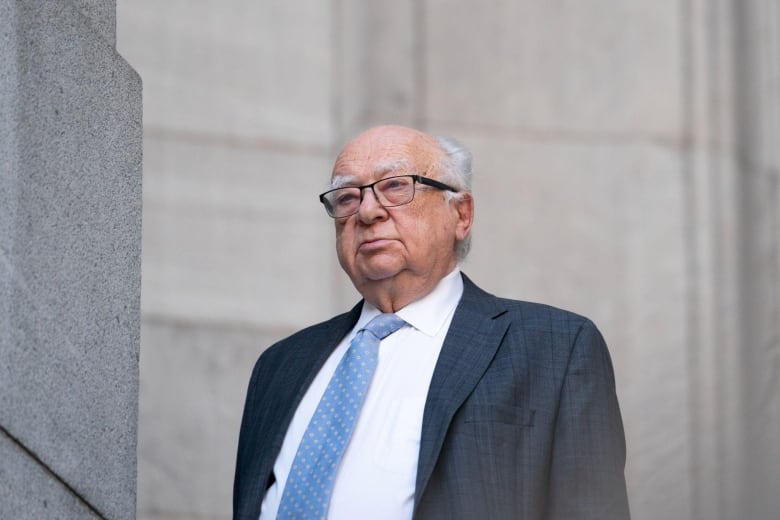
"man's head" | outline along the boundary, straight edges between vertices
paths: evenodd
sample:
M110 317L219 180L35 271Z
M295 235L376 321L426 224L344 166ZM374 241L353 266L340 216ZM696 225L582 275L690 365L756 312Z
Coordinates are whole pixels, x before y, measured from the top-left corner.
M341 265L361 294L370 302L386 312L392 312L425 295L435 287L439 280L452 271L468 250L468 239L473 219L473 201L470 191L470 155L453 140L435 138L413 129L399 126L380 126L368 130L346 145L335 161L331 183L332 188L364 186L394 176L417 175L425 177L422 181L408 177L362 189L358 197L359 205L353 207L356 213L335 219L338 257ZM391 206L394 189L409 190L409 183L413 184L413 199L407 203L408 198L398 199L399 205ZM427 178L439 183L427 183ZM376 197L384 199L384 205Z

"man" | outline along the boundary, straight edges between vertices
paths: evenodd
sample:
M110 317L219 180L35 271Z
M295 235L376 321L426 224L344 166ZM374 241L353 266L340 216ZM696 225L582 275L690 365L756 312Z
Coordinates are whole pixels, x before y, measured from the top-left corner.
M234 518L427 519L621 519L629 517L624 476L625 444L610 358L601 335L588 319L548 306L497 298L477 288L457 267L467 252L475 205L470 190L471 162L469 153L455 142L396 125L369 129L346 146L335 161L330 189L319 198L335 221L338 261L364 299L347 313L304 330L272 346L260 358L251 377L240 434L234 491Z

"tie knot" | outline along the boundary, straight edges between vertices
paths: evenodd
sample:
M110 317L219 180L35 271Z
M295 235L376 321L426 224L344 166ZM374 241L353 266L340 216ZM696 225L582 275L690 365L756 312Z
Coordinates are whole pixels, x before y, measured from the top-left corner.
M381 340L398 330L405 324L404 320L395 314L388 313L384 314L381 314L372 319L362 330L368 331Z

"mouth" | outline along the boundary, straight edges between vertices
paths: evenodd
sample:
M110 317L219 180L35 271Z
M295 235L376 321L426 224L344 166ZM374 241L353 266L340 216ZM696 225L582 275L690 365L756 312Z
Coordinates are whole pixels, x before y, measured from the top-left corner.
M362 251L369 251L379 249L390 243L393 240L384 238L373 238L360 242L358 249Z

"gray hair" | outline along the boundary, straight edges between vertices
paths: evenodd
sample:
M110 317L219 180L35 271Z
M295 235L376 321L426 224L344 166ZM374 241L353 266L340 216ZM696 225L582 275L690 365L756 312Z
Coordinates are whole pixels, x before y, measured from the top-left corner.
M472 167L472 156L469 150L454 138L442 136L435 137L443 153L442 159L439 165L440 179L458 189L458 193L447 191L445 193L449 200L464 198L464 193L471 193ZM467 236L457 244L457 254L459 262L464 261L471 247L471 231Z

